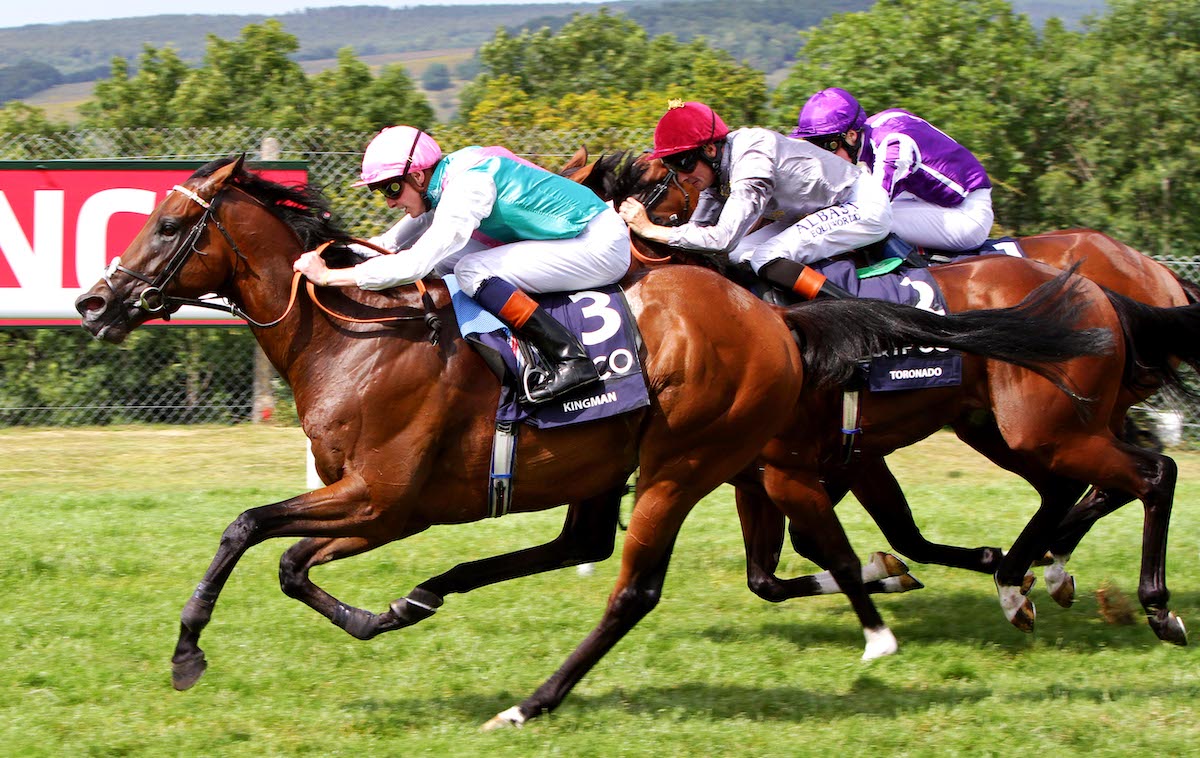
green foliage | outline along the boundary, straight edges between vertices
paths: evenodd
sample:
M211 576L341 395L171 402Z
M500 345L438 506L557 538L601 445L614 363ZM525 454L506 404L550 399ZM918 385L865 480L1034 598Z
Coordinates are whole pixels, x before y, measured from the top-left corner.
M1026 18L1013 13L1006 0L882 0L868 12L838 15L807 33L801 57L774 94L775 122L793 125L799 109L812 93L827 86L841 86L856 94L869 114L891 107L902 107L921 115L975 152L993 179L997 219L1006 233L1041 231L1043 205L1036 180L1052 166L1065 137L1059 128L1065 116L1061 79L1047 77L1046 69L1072 37L1056 25L1042 41Z
M708 102L730 123L757 122L764 114L766 84L761 72L733 61L727 52L710 48L702 38L683 44L668 34L650 38L637 23L602 9L596 14L576 16L556 33L546 29L512 35L502 30L479 50L484 72L462 92L459 118L470 125L485 122L497 128L518 126L549 129L558 112L578 125L588 126L607 117L602 109L570 110L563 102L570 95L585 97L628 114L632 107L634 117L624 116L627 127L652 126L671 96Z
M50 121L43 110L29 106L19 101L13 101L0 106L0 133L31 135L38 135L44 137L52 137L67 129L67 125ZM9 157L4 155L0 148L0 157Z
M1061 126L1070 143L1057 166L1042 182L1049 206L1058 214L1073 208L1080 223L1102 229L1151 253L1192 253L1200 246L1200 221L1193 210L1200 205L1200 147L1195 138L1195 125L1200 122L1200 93L1195 85L1200 77L1200 5L1190 0L1166 0L1150 4L1124 0L1112 0L1109 13L1098 19L1064 67L1066 109Z
M171 328L144 328L134 332L120 348L95 341L82 329L20 328L0 329L0 410L0 426L40 424L66 425L127 423L132 421L185 423L244 420L249 415L254 349L252 335L244 328Z
M427 66L421 77L422 88L428 91L441 91L447 89L452 85L450 68L444 63L436 62Z
M338 51L338 65L309 78L291 57L299 47L295 37L285 32L279 21L269 20L262 25L247 25L236 40L224 40L212 35L203 67L189 70L172 48L158 50L147 46L138 62L136 74L130 75L128 62L119 58L113 61L111 78L97 84L94 100L81 108L87 127L237 126L293 128L315 122L339 129L372 131L402 121L426 127L433 121L433 111L401 66L386 66L377 78L372 76L369 68L355 57L350 47Z
M52 66L41 62L26 60L12 65L0 66L0 103L28 96L61 83L63 78L60 72Z

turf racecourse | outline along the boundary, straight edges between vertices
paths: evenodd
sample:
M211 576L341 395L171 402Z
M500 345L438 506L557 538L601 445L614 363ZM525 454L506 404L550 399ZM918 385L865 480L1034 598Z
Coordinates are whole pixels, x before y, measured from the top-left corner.
M1193 629L1192 648L1159 644L1143 621L1115 626L1100 618L1095 589L1107 582L1134 599L1142 509L1132 505L1100 523L1072 560L1080 599L1064 611L1036 587L1037 631L1025 636L1003 621L989 577L913 564L927 589L878 599L902 646L897 656L864 665L861 633L842 598L819 598L770 606L745 590L742 548L730 492L721 489L694 510L679 540L660 606L581 683L558 711L519 730L482 735L479 724L524 697L550 675L596 622L618 566L615 557L584 578L570 569L450 597L437 617L369 642L358 642L278 591L276 561L290 539L253 547L235 572L203 637L210 670L193 690L173 692L169 664L181 609L215 550L221 531L240 511L297 493L303 486L303 438L298 430L278 428L137 428L129 430L0 430L0 555L0 755L277 756L310 755L550 756L1061 755L1195 754L1200 741L1200 567L1200 454L1176 452L1181 472L1167 568L1175 609ZM893 458L920 522L932 537L963 544L1009 544L1035 503L1030 489L940 435ZM317 582L345 601L379 611L419 581L458 562L546 541L558 532L564 510L438 529L314 572ZM839 509L860 555L884 544L855 503ZM809 572L807 562L787 556L786 572Z

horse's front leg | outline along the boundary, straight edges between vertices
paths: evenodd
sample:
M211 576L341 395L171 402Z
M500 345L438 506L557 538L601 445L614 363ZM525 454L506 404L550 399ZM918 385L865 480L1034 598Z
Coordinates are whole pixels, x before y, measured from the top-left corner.
M207 665L203 652L198 643L201 632L211 619L215 604L236 563L249 548L267 539L284 536L306 536L315 532L344 530L370 517L363 515L369 502L367 490L359 480L344 479L328 486L281 502L248 510L239 515L224 531L217 551L206 573L182 611L179 638L172 658L174 687L179 690L190 688L203 674Z

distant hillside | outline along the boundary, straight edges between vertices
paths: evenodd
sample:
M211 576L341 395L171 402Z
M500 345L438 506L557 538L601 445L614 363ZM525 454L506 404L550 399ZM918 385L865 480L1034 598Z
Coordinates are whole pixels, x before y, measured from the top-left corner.
M226 39L236 38L245 27L274 17L301 43L297 58L310 71L333 65L337 50L349 45L360 59L373 63L403 61L415 76L415 60L439 54L435 51L455 50L459 60L495 35L497 29L560 28L576 13L595 13L601 6L591 3L546 3L523 5L423 6L396 9L378 6L318 8L278 15L165 15L0 29L0 102L20 98L31 104L52 104L70 120L82 84L107 77L113 57L122 57L134 65L146 44L154 48L173 47L184 61L198 64L203 58L209 34ZM768 74L769 80L777 82L800 47L800 33L834 13L863 11L875 4L872 0L618 0L604 6L628 16L654 36L671 33L684 42L699 36ZM1104 0L1011 0L1013 7L1039 25L1054 15L1076 29L1086 15L1104 13ZM441 118L453 112L458 86L430 98Z
M475 48L493 36L498 28L519 26L530 19L549 16L569 17L572 13L596 11L595 3L551 3L522 5L428 6L395 9L369 5L313 9L278 15L165 15L0 29L0 67L30 60L51 65L64 74L108 66L115 55L135 62L145 44L158 48L172 45L184 61L201 61L209 34L228 39L236 38L245 26L274 18L301 42L300 60L334 58L338 49L352 45L357 55L468 47ZM621 1L610 3L614 9L622 9L630 3Z

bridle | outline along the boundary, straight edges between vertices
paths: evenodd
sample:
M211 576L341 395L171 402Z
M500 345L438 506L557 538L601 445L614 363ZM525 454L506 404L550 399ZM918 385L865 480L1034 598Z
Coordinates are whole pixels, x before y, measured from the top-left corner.
M176 277L193 253L203 256L208 254L197 247L200 236L210 221L215 225L240 259L246 258L216 214L216 207L222 196L223 190L217 192L211 201L207 201L191 190L181 185L174 185L171 191L178 191L205 209L172 254L165 267L152 279L147 275L133 270L123 265L119 256L111 261L103 276L106 285L117 295L117 291L111 280L113 274L120 272L146 284L138 294L137 299L126 302L150 314L164 313L164 320L184 305L192 305L226 311L242 318L247 318L236 306L229 306L205 300L167 296L163 290Z
M103 280L115 296L118 292L111 279L113 273L120 272L148 285L125 303L151 314L161 313L164 320L181 307L187 305L230 313L257 328L268 328L278 325L288 316L295 304L302 275L299 271L293 275L288 303L284 311L278 318L265 322L256 321L237 305L198 298L189 298L166 295L163 290L180 272L193 253L204 256L209 253L197 247L200 236L209 223L214 224L240 260L248 260L215 212L227 186L219 189L209 202L183 185L174 185L171 191L177 191L203 208L203 212L171 255L166 266L153 278L124 266L119 256L113 260L103 274ZM421 281L416 282L425 312L419 315L398 315L372 319L359 319L335 312L320 303L317 298L313 282L308 281L307 291L311 300L325 313L345 321L356 323L384 323L422 319L430 329L429 341L437 345L441 325L431 297ZM261 206L261 201L246 193L242 193ZM326 242L318 249L323 250L331 243ZM348 240L368 244L361 240Z
M683 198L684 207L682 213L674 213L659 225L675 226L686 221L691 216L690 197L674 170L668 170L667 175L657 183L643 193L642 203L648 216L653 208L662 201L673 186L679 190ZM659 223L659 219L651 218L655 223Z

